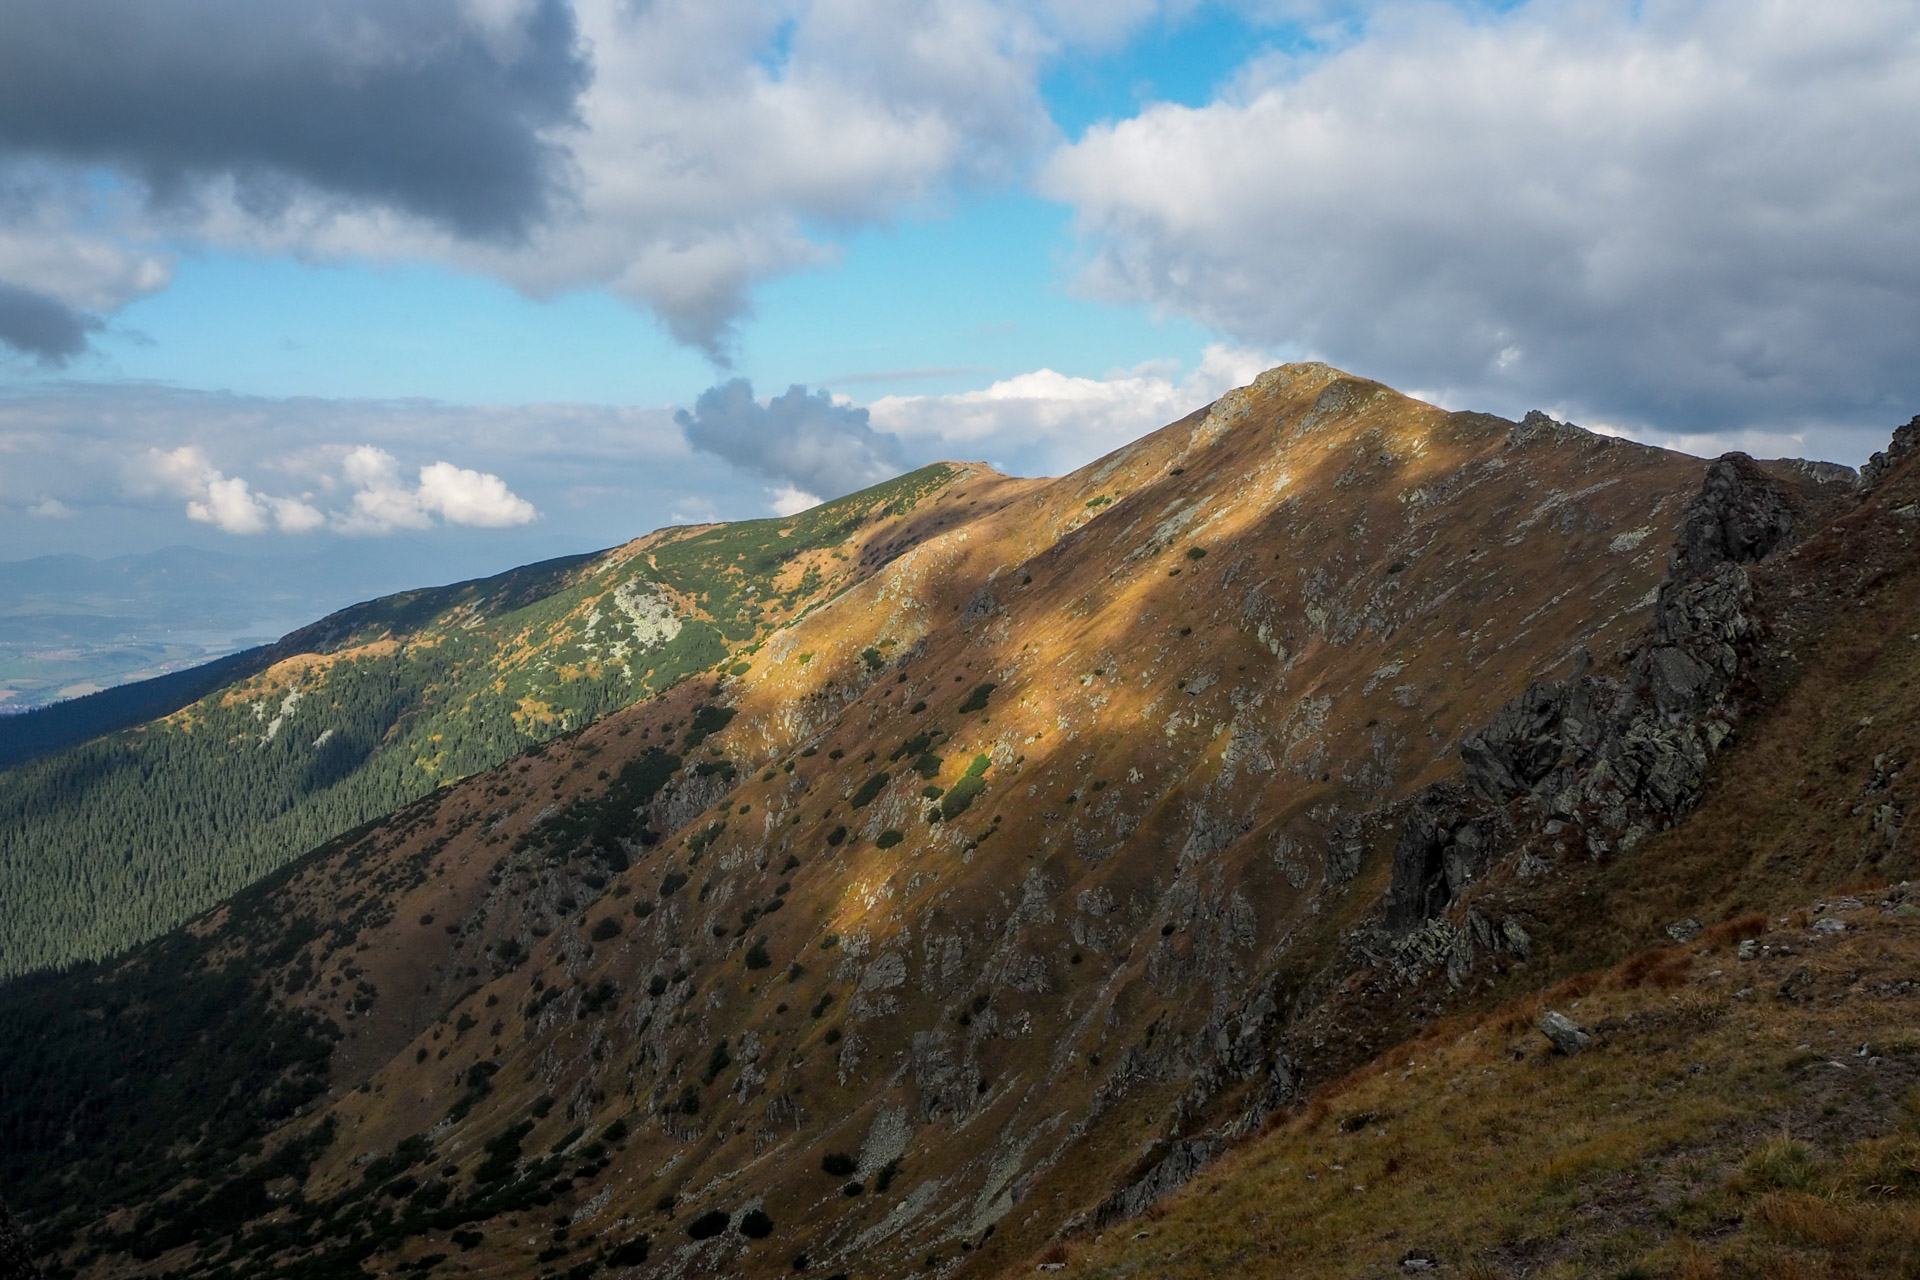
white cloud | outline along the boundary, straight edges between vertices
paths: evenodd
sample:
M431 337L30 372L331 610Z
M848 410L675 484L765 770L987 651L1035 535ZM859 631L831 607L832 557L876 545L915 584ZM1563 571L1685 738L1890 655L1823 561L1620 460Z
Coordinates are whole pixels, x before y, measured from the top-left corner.
M1076 208L1080 230L1099 253L1084 283L1100 296L1166 307L1257 345L1306 350L1374 377L1509 414L1534 405L1611 421L1702 433L1904 420L1920 392L1910 338L1920 325L1920 31L1911 0L1653 0L1635 5L1535 0L1503 15L1412 3L1383 7L1352 42L1317 61L1276 61L1248 72L1233 93L1203 108L1158 105L1058 151L1043 187Z
M1016 474L1062 474L1189 413L1236 386L1243 385L1277 361L1259 352L1216 345L1208 347L1194 371L1177 380L1178 364L1159 362L1099 379L1066 376L1047 368L999 381L982 390L941 396L884 397L868 407L873 423L899 437L918 457L983 460Z
M315 503L312 491L295 496L261 494L244 477L224 475L198 446L182 446L172 450L150 449L128 481L132 493L164 493L184 498L187 517L235 535L253 535L275 530L291 534L311 533L329 525L344 534L373 535L430 528L438 520L449 525L496 528L527 524L539 516L533 504L513 493L499 476L439 461L419 468L417 485L402 481L399 461L389 452L371 445L359 445L338 455L338 475L321 475L321 489L349 491L348 506L327 512ZM280 467L288 471L312 471L315 459L310 455Z
M188 501L185 511L190 519L211 524L228 533L247 535L265 532L270 526L266 503L252 493L247 482L240 477L226 478L215 472L206 485L205 498Z
M420 469L418 497L423 509L437 514L449 524L494 528L527 524L539 515L532 504L512 493L500 477L454 466L441 460Z
M354 491L350 509L333 517L334 524L346 533L383 534L399 530L428 528L437 516L447 524L498 528L529 523L539 515L533 505L511 492L500 477L439 462L419 468L417 485L409 487L401 480L398 461L388 452L365 444L350 451L342 461L342 472Z
M783 517L794 515L819 505L823 499L815 495L793 486L789 485L770 490L769 508L774 515Z
M42 518L63 519L70 518L73 514L72 510L58 499L49 496L28 507L28 514Z

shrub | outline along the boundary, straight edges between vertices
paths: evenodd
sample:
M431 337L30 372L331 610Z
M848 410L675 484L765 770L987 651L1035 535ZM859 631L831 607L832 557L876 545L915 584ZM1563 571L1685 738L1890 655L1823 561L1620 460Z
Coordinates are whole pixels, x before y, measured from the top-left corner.
M837 1178L850 1176L857 1170L857 1162L853 1156L844 1152L830 1152L823 1157L821 1166L824 1172Z
M754 1239L763 1239L770 1235L774 1228L774 1223L770 1215L760 1209L753 1209L744 1214L739 1225L739 1230L742 1235Z
M695 711L692 717L683 750L690 750L705 741L707 737L724 729L736 715L733 708L702 706Z
M939 812L943 819L950 821L966 811L977 797L985 790L985 778L970 774L958 781L945 794L940 801Z
M763 939L754 943L746 953L745 958L746 967L750 970L758 970L770 967L772 961Z
M895 1158L887 1162L879 1171L875 1180L874 1189L877 1193L884 1193L889 1190L899 1171L899 1159Z
M617 1003L619 994L618 987L609 980L603 978L583 994L578 1007L577 1016L583 1018L597 1013Z
M851 807L857 810L864 807L878 797L891 778L889 773L883 770L870 778L857 789L851 800Z
M607 1126L602 1135L602 1140L606 1142L619 1142L628 1136L629 1128L624 1118L615 1120Z
M1196 561L1203 558L1208 554L1206 549L1199 547L1191 547L1186 551L1186 555L1189 560Z
M710 1085L725 1068L732 1064L732 1060L728 1051L727 1040L723 1037L714 1046L704 1073L704 1081Z
M990 769L992 762L989 755L983 753L976 756L970 763L964 776L970 778L983 776Z
M717 1209L708 1211L691 1220L686 1229L687 1236L695 1240L705 1240L720 1236L727 1228L731 1219L728 1213Z
M861 658L869 671L876 671L883 667L885 663L884 655L877 648L869 647L862 651Z
M638 1265L646 1262L650 1251L650 1237L643 1234L618 1245L607 1254L606 1261L610 1266L627 1266Z
M688 883L689 878L686 874L679 872L669 872L664 876L660 886L659 893L662 898L670 897L673 893Z
M940 798L944 793L944 788L931 784L923 788L922 793L923 797L936 800Z
M959 707L958 711L963 714L986 709L990 695L997 687L997 683L989 681L976 685Z
M601 942L609 940L619 935L622 931L621 927L617 920L609 916L601 919L593 926L589 936L594 942Z
M828 845L837 847L844 841L849 831L844 825L839 825L829 832L826 838Z
M881 849L888 849L901 843L904 839L903 833L896 829L889 828L880 833L876 840L876 846Z
M633 908L633 915L638 918L645 918L653 914L655 907L653 902L642 900L636 902Z

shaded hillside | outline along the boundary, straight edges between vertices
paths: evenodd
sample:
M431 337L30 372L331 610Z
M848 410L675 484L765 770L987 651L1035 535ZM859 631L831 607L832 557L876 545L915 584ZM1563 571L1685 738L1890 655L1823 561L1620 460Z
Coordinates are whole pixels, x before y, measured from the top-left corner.
M177 924L320 842L456 780L746 652L773 625L820 602L860 576L859 557L912 523L912 513L964 470L940 465L788 519L662 531L612 551L536 565L475 582L396 595L344 610L265 649L230 660L235 678L208 693L203 677L187 672L159 690L131 686L63 710L98 728L119 727L157 694L179 696L164 719L53 753L0 774L0 976L111 955Z
M0 1185L60 1269L103 1275L594 1275L991 1273L1030 1256L1063 1229L1134 1213L1220 1151L1461 1001L1491 1001L1612 945L1531 892L1641 850L1693 804L1734 724L1773 687L1751 675L1753 583L1852 500L1851 474L1790 464L1735 465L1731 492L1708 463L1553 423L1447 413L1321 365L1288 366L1068 478L1016 487L984 475L954 480L857 558L868 575L782 627L726 675L689 681L346 836L126 962L0 991L0 1035L44 1047L0 1082ZM130 1070L143 1021L193 1009L195 1054L157 1049ZM1462 792L1462 748L1500 760L1525 794ZM238 1047L269 1024L278 1059ZM1611 839L1597 853L1532 837ZM1707 706L1666 717L1674 689Z
M1731 698L1739 733L1694 810L1668 830L1603 858L1501 863L1440 921L1522 912L1535 924L1536 957L1501 974L1483 963L1465 984L1435 974L1357 999L1366 976L1328 1004L1380 1026L1394 1005L1425 1007L1404 1043L1325 1087L1135 1222L1081 1226L1042 1255L1081 1276L1382 1275L1417 1257L1461 1276L1909 1276L1920 1272L1920 868L1909 827L1920 738L1920 476L1912 459L1919 420L1867 472L1867 494L1751 570L1750 619ZM1537 1026L1549 1009L1583 1023L1594 1044L1571 1058L1556 1052ZM1033 1257L1005 1274L1031 1274Z

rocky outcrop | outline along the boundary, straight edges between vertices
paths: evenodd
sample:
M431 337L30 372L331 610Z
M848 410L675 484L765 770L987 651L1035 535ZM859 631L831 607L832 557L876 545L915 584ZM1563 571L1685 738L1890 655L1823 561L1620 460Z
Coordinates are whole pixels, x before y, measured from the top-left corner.
M1711 758L1731 734L1734 696L1745 646L1755 632L1751 584L1745 568L1793 541L1798 518L1795 496L1745 454L1731 453L1710 465L1699 495L1683 514L1666 580L1659 589L1652 617L1619 678L1591 675L1589 654L1581 651L1567 680L1535 682L1461 743L1465 785L1439 784L1417 798L1401 824L1384 911L1387 927L1404 931L1434 917L1492 862L1503 816L1514 810L1516 828L1584 831L1588 851L1597 856L1665 826L1696 803Z
M1876 486L1893 467L1920 448L1920 415L1916 415L1910 422L1896 429L1886 450L1876 452L1860 471L1860 486L1866 490Z
M1216 1137L1203 1137L1176 1140L1167 1145L1162 1155L1139 1176L1099 1205L1091 1216L1091 1224L1096 1227L1137 1216L1161 1197L1183 1185L1226 1144Z
M4 1204L0 1202L0 1280L38 1280L39 1274L33 1263L26 1244L16 1224Z
M1722 456L1709 467L1700 497L1691 504L1683 516L1675 548L1675 572L1684 577L1704 575L1723 562L1755 563L1793 538L1796 512L1787 494L1745 453L1733 452Z
M1406 928L1432 916L1484 870L1494 850L1499 823L1496 814L1472 814L1472 797L1459 785L1442 784L1429 789L1415 801L1413 812L1404 820L1394 848L1392 879L1384 908L1389 928Z

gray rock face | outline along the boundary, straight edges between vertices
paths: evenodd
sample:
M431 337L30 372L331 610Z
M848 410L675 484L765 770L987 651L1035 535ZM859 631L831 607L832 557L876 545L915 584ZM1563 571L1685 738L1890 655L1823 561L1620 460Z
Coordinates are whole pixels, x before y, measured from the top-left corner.
M1701 494L1683 515L1675 551L1679 569L1689 575L1704 574L1723 562L1750 563L1760 560L1792 538L1796 515L1785 493L1745 453L1733 452L1723 455L1709 467Z
M1139 1215L1162 1196L1184 1184L1215 1154L1221 1144L1212 1138L1193 1138L1173 1141L1165 1155L1140 1178L1104 1201L1093 1213L1093 1225L1099 1226Z
M1539 1019L1538 1028L1558 1052L1567 1055L1576 1055L1591 1045L1592 1039L1588 1032L1563 1014L1556 1011L1546 1011Z
M1489 813L1473 817L1464 788L1443 784L1428 789L1417 799L1396 840L1392 876L1385 904L1388 927L1407 928L1435 915L1470 882L1484 872L1494 850L1498 819Z
M1516 803L1535 821L1577 822L1588 831L1588 848L1603 852L1615 838L1664 826L1696 803L1711 758L1731 733L1728 704L1740 669L1742 646L1754 633L1751 580L1742 566L1787 545L1796 529L1794 500L1745 454L1727 454L1709 467L1701 492L1684 513L1667 578L1659 589L1652 617L1621 679L1593 676L1584 650L1566 681L1536 681L1461 743L1466 788L1440 784L1417 798L1399 833L1385 909L1387 926L1404 931L1434 917L1492 862L1503 830L1498 817Z
M1896 429L1886 450L1875 453L1860 471L1860 483L1863 488L1873 488L1897 464L1920 447L1920 415L1916 415L1908 424Z
M39 1273L35 1267L23 1237L5 1205L0 1202L0 1280L39 1280Z

